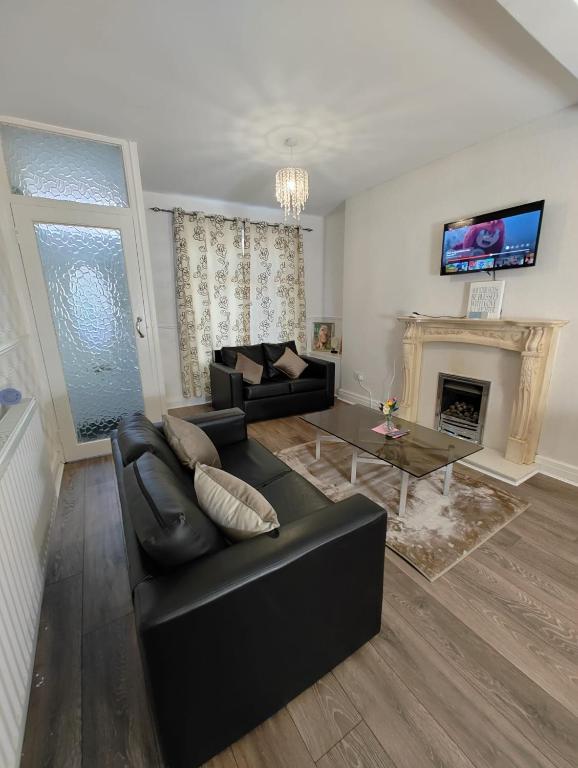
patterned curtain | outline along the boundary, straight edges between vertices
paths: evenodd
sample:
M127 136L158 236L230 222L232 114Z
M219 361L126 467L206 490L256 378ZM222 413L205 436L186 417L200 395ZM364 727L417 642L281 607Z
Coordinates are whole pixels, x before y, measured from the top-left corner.
M210 396L209 364L213 357L213 350L224 345L237 345L250 343L250 318L249 314L250 292L250 254L244 246L244 225L243 220L225 221L223 217L206 217L201 213L189 215L181 209L175 209L173 215L176 267L176 295L182 386L184 398Z
M294 339L300 352L304 351L306 346L306 313L302 233L298 227L283 225L269 225L265 223L246 224L245 234L246 238L245 248L251 252L251 275L250 286L251 298L250 329L251 343L284 341Z
M272 342L294 339L300 352L306 347L304 269L302 235L298 227L262 223L254 224L242 220L226 221L222 216L206 217L202 213L188 214L178 208L173 211L176 269L176 294L183 397L210 397L209 363L213 360L213 351L225 345L233 346L267 341Z

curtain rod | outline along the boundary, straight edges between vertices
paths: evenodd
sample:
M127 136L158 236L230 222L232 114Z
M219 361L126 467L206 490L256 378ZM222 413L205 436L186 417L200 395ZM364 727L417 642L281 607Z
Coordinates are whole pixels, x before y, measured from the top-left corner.
M155 206L148 209L156 213L160 212L173 214L173 209L165 209ZM314 230L311 228L303 227L300 225L287 225L290 226L296 226L303 231L307 232L311 232ZM242 219L242 217L231 218L222 216L225 221L234 221L237 219ZM257 224L268 223L262 221L250 221L251 224ZM205 214L205 218L214 218L219 215L209 215ZM199 212L185 212L185 215L193 215ZM270 226L282 226L281 222L274 224L270 224Z

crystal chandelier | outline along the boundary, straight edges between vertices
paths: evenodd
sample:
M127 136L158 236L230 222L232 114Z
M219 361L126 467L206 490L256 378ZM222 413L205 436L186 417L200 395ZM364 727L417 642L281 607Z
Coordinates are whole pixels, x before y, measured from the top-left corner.
M309 193L308 172L304 169L291 166L285 167L278 170L276 174L276 198L283 210L285 215L285 220L289 216L298 221L301 213L304 209ZM284 143L291 149L291 162L293 157L293 148L297 143L294 139L288 138Z

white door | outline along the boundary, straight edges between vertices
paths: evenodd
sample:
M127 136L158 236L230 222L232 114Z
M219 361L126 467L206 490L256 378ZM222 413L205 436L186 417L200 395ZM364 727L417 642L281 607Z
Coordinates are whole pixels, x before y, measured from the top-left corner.
M12 203L13 216L49 381L66 461L71 461L107 453L110 449L109 434L123 414L141 410L154 419L160 418L161 405L154 370L154 350L147 331L148 327L133 219L121 211L84 211L80 205L76 210L46 201L36 204L29 200Z

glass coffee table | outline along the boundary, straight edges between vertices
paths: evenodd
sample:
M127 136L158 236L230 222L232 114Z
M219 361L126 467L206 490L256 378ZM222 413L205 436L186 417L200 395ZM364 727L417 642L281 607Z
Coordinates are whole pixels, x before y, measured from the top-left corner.
M357 477L357 464L362 463L383 463L398 468L401 473L400 496L398 514L403 514L406 506L408 485L410 476L419 479L445 467L443 494L448 495L451 482L453 463L481 450L483 446L394 416L395 427L409 430L409 434L393 440L371 430L384 422L384 417L379 411L363 406L340 402L334 407L325 411L302 415L302 419L317 428L316 449L316 459L320 458L322 441L335 441L346 442L352 446L351 483L355 485Z

